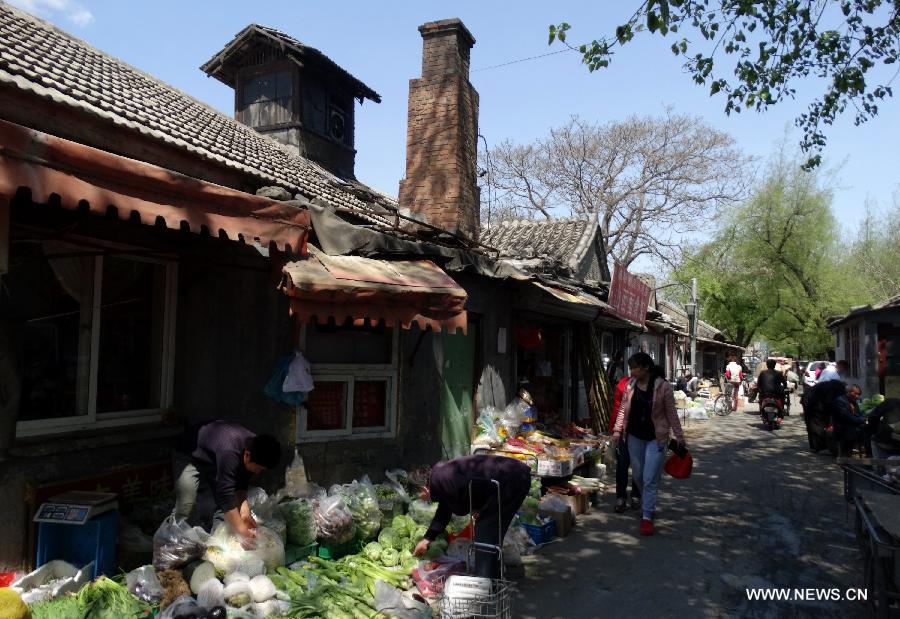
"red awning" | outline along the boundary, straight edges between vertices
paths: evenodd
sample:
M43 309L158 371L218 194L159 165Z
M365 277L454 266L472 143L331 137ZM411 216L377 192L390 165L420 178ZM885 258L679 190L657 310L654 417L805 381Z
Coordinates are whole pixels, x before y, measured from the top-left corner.
M53 194L59 195L62 208L75 210L86 202L91 213L107 215L112 207L119 219L129 220L135 212L144 224L153 225L160 221L172 229L180 229L184 223L192 232L201 233L205 227L211 235L252 243L256 240L265 247L274 242L279 250L298 255L305 255L310 220L308 212L293 206L210 183L150 164L117 155L0 120L0 203L10 200L21 187L29 188L34 202L47 203Z
M330 319L341 325L348 320L358 321L365 320L410 328L412 323L417 323L421 329L430 328L439 332L442 328L452 333L459 329L466 332L467 318L465 307L467 294L458 284L432 262L426 260L404 261L387 261L351 256L328 256L311 247L307 259L288 263L283 269L285 280L282 289L290 298L291 312L304 322L316 320L322 324Z

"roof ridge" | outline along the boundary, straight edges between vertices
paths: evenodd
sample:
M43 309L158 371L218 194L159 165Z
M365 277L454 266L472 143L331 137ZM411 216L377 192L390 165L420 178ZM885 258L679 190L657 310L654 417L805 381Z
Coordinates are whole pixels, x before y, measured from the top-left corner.
M227 115L199 99L143 70L136 67L121 59L95 47L85 40L78 37L42 18L27 12L20 8L15 6L4 0L0 0L0 9L7 9L25 19L36 23L45 29L56 31L61 35L103 58L114 62L166 88L179 94L216 114L229 118ZM250 128L242 123L238 123L245 127ZM60 89L51 87L56 91Z
M63 80L74 75L76 79L83 75L61 68L63 78L53 75L48 79L36 79L41 73L41 66L28 67L18 63L0 62L0 82L13 83L16 87L67 106L81 109L106 121L138 132L227 167L237 169L265 183L284 186L304 193L321 192L324 199L335 200L337 196L329 196L326 189L346 181L312 161L294 152L276 140L255 130L216 108L153 75L111 54L97 48L80 38L41 18L0 0L0 13L8 24L25 22L32 28L44 33L42 45L59 47L64 55L89 54L89 67L81 71L112 72L115 77L123 80L126 95L94 90L90 85L80 88L78 92L63 89ZM161 120L167 103L202 128L219 129L219 134L229 134L230 142L211 142L200 134L191 136L177 130L177 123ZM262 152L259 166L229 150L228 144L240 144L249 152ZM41 50L38 43L20 42L9 51L14 55L17 50L33 54ZM122 108L115 103L126 103L139 96L148 103L141 109ZM395 202L394 198L371 188L354 178L353 183ZM350 192L336 187L341 196L353 197ZM354 201L365 202L353 196Z

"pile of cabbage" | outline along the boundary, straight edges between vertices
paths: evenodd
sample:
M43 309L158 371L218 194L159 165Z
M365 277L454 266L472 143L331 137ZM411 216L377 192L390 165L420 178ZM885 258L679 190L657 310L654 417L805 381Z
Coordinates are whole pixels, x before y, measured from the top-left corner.
M398 515L393 518L390 526L383 528L378 536L378 540L367 544L363 549L362 554L371 561L380 563L386 567L392 567L399 566L405 569L412 569L416 564L417 560L412 553L416 545L424 536L427 530L427 525L421 524L408 515ZM426 558L430 559L443 554L447 548L447 542L443 538L430 543Z
M860 403L860 411L864 414L868 414L875 408L879 405L885 401L885 395L877 394L869 398L863 399Z

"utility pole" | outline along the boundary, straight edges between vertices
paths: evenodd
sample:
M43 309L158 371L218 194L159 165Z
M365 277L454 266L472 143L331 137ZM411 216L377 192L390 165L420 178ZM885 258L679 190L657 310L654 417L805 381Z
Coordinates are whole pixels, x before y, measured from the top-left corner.
M699 311L697 300L697 279L692 277L691 298L691 302L685 305L685 309L688 316L689 323L690 347L690 371L693 376L697 376L698 365L696 359L698 324L698 317Z

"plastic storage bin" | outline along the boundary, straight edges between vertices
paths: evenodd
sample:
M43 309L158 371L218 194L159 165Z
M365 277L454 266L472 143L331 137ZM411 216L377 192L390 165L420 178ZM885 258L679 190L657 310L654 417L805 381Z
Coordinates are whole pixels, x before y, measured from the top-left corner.
M553 540L556 536L556 524L555 520L550 520L540 525L522 523L521 526L525 528L526 531L533 541L538 545L547 543Z
M347 555L359 553L365 543L355 539L347 543L336 545L321 543L319 544L318 555L321 558L334 560L339 559Z
M36 565L40 566L52 560L61 559L80 567L94 561L93 579L102 574L112 576L116 574L116 562L118 513L115 509L104 513L80 525L38 522Z

